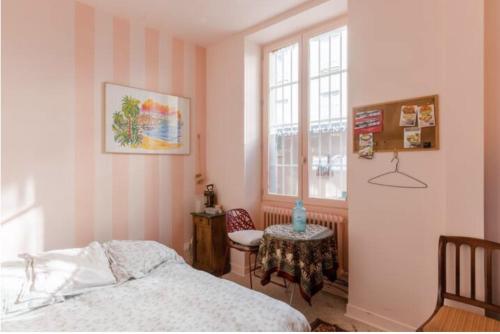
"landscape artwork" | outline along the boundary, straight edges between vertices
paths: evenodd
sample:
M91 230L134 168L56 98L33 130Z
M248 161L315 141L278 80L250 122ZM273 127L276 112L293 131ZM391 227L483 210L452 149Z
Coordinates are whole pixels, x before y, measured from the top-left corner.
M186 98L159 93L110 83L105 83L105 151L113 153L160 154L190 154L190 100Z

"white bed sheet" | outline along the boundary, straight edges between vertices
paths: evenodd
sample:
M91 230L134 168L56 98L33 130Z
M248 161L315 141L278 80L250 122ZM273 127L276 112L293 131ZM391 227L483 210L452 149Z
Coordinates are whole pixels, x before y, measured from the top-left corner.
M145 277L69 298L64 302L44 307L26 313L1 319L2 331L309 331L310 327L304 315L286 304L263 294L250 290L228 280L220 279L201 271L196 270L186 264L169 261L155 269Z

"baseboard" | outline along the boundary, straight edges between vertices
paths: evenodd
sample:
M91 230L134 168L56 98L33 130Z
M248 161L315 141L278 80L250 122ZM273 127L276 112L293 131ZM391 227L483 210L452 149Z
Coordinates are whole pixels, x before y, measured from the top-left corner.
M345 299L346 301L348 298L348 290L344 287L326 280L325 280L322 291L332 294L332 295L340 297Z
M394 320L381 315L377 314L354 305L348 303L346 309L345 316L355 320L359 321L383 331L394 332L414 332L417 328Z

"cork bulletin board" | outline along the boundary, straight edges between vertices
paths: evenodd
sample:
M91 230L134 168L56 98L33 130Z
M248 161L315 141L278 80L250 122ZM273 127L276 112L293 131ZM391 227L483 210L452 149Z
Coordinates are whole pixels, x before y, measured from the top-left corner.
M431 96L427 96L383 103L357 107L353 107L353 119L360 112L365 112L375 110L381 110L383 114L383 124L381 132L373 132L373 152L404 151L414 151L439 150L439 106L438 95ZM405 130L406 126L401 126L400 122L401 112L401 107L410 105L416 106L427 105L434 105L434 113L435 125L427 127L420 128L421 144L417 147L405 148L404 142ZM353 131L353 151L358 152L359 148L360 136Z

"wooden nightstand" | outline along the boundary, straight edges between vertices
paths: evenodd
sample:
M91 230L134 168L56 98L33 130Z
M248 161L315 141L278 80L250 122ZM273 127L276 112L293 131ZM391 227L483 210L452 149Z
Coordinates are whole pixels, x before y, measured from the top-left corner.
M224 263L225 252L227 246L225 220L225 214L210 215L205 213L197 213L192 213L193 219L193 267L197 269L205 271L215 275L220 276L230 271L229 259Z

